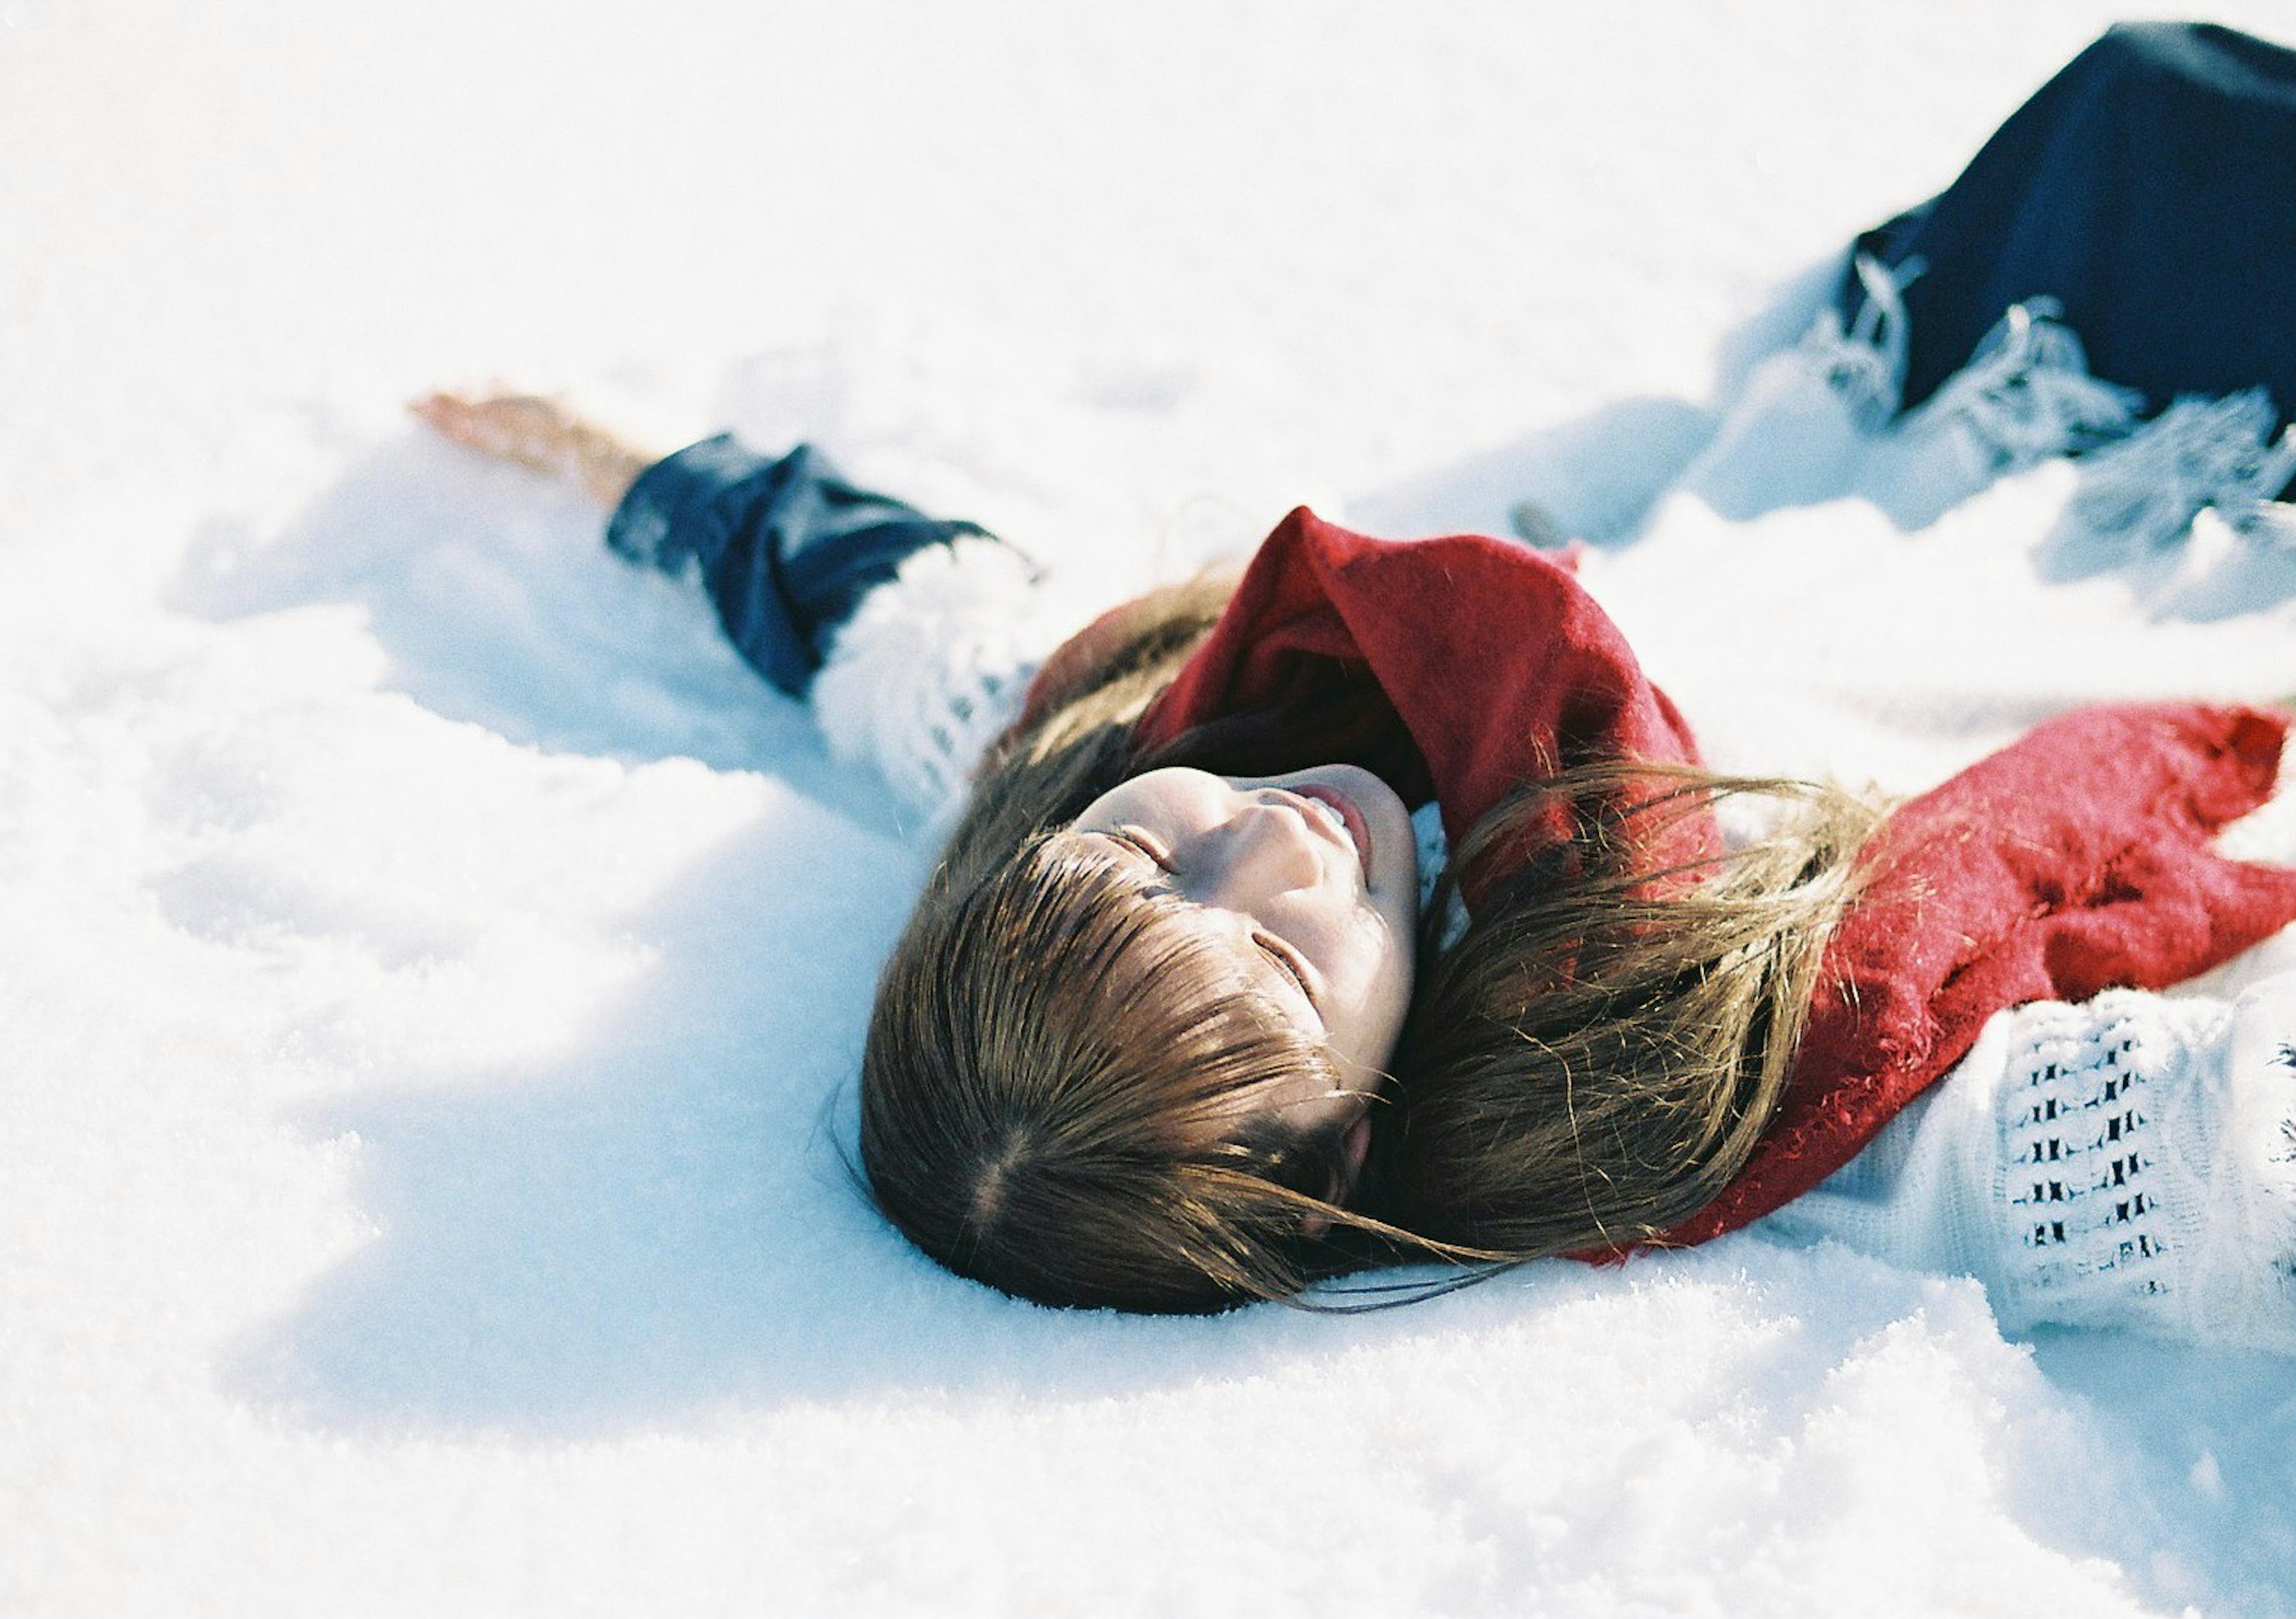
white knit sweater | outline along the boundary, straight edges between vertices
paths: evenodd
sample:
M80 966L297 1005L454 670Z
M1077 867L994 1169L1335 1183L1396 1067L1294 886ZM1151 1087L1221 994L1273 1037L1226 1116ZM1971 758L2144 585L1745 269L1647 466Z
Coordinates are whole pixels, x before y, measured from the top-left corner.
M2202 1342L2296 1350L2296 974L2268 980L2233 1002L2114 991L2082 1005L2040 1002L1997 1014L1963 1064L1891 1123L1849 1166L1762 1224L1795 1240L1829 1239L1909 1267L1980 1277L2010 1329L2044 1323L2123 1327ZM992 542L969 540L911 557L893 582L870 593L839 637L813 691L816 715L838 756L873 765L924 826L946 830L985 750L1016 718L1033 672L1083 617L1045 590L1023 558ZM1444 858L1440 825L1431 806L1414 818L1428 884ZM1759 805L1735 799L1745 820L1726 828L1734 844L1762 834Z
M834 756L874 766L903 807L931 831L946 830L963 800L979 760L1020 714L1029 682L1043 661L1082 621L1022 556L996 541L969 537L917 552L905 560L893 580L868 593L835 639L811 690L811 705Z
M2015 1330L2044 1322L2124 1328L2203 1343L2296 1352L2296 973L2267 979L2233 1002L2112 990L2085 1003L2037 1002L1996 1014L1964 1061L1890 1124L1849 1166L1764 1222L1772 1231L1803 1239L1834 1239L1859 1251L1915 1268L1972 1274L1984 1282L2003 1325Z

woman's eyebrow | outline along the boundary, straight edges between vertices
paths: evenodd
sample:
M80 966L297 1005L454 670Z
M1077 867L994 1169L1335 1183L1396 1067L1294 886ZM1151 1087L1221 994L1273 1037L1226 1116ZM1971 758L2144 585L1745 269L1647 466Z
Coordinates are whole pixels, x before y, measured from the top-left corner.
M1070 828L1068 835L1078 838L1095 838L1161 869L1152 854L1135 838L1119 830L1111 829L1079 829Z
M1143 898L1176 916L1205 914L1210 908L1178 894L1170 887L1161 863L1140 843L1118 829L1070 829L1070 834L1079 838L1096 838L1135 857L1127 865L1146 865L1155 875L1141 890ZM1267 982L1282 985L1302 998L1321 1015L1313 994L1292 969L1275 958L1255 936L1245 932L1226 942L1250 964L1250 973Z
M1086 855L1112 858L1114 869L1127 880L1136 884L1140 899L1159 909L1197 911L1201 908L1176 891L1169 873L1151 852L1136 840L1115 830L1070 828L1060 835L1076 840Z

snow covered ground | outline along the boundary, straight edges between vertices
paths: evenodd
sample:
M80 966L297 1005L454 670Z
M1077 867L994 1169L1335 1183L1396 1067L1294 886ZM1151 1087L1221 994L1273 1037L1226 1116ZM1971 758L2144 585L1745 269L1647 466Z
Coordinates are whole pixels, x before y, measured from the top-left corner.
M2113 17L2094 0L1429 6L1189 0L1103 6L716 4L0 0L0 1611L33 1614L2296 1613L2296 1365L2078 1334L2005 1340L1975 1286L1746 1237L1603 1274L1558 1263L1410 1311L1337 1320L1263 1308L1204 1322L1110 1319L1027 1309L934 1271L870 1215L840 1161L867 988L928 851L718 644L699 598L611 561L573 502L413 433L398 404L430 385L496 374L567 388L668 445L729 421L769 445L814 435L861 474L1000 527L1110 595L1247 544L1296 501L1389 533L1497 524L1527 495L1584 528L1617 525L1679 469L1750 355L1799 329L1820 266L1855 229L1943 184L2005 112ZM2296 692L2296 579L2218 555L2051 583L2040 551L2067 482L2046 467L1910 536L1857 502L1727 525L1678 500L1588 573L1725 759L1918 786L2064 703L2095 694ZM2296 39L2279 0L2226 0L2220 19Z

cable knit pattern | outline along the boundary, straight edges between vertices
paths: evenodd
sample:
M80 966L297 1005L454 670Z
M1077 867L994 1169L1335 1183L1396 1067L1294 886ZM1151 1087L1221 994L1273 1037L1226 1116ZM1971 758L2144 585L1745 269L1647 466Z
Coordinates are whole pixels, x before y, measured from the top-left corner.
M1030 680L1046 656L1077 624L1025 557L996 540L966 539L919 552L904 562L894 580L869 593L837 636L810 692L815 714L835 756L878 769L902 804L930 829L943 829L952 821L980 759L1018 715Z
M1890 1125L1853 1165L1773 1218L1772 1228L1802 1238L1830 1237L1893 1263L1974 1274L1984 1281L2003 1324L2015 1330L2043 1323L2124 1328L2205 1344L2296 1352L2296 975L2269 979L2234 1002L2112 990L2082 1004L2044 1002L1999 1013L1949 1080Z
M2123 992L2078 1007L2045 1002L2014 1013L2007 1066L1992 1075L2001 1146L1996 1180L2007 1241L1999 1306L2009 1317L2099 1325L2118 1324L2145 1310L2189 1314L2194 1266L2204 1246L2210 1145L2221 1132L2220 1109L2210 1105L2221 1076L2228 1010L2218 1004L2144 1001Z

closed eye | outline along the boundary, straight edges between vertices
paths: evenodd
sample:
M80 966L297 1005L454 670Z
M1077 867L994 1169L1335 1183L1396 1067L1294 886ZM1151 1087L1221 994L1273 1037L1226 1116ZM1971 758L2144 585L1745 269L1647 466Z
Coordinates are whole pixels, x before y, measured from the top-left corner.
M1102 834L1136 851L1161 871L1170 873L1172 866L1168 856L1154 843L1136 829L1122 828Z
M1321 1003L1312 985L1308 969L1296 952L1272 935L1255 931L1250 942L1293 983L1310 1007L1321 1014ZM1096 831L1090 835L1105 838L1143 857L1163 873L1170 874L1174 869L1169 856L1149 835L1136 828L1126 827Z
M1307 971L1297 954L1269 934L1255 934L1253 942L1292 980L1307 1001L1320 1012L1320 1004L1314 991L1310 986Z

